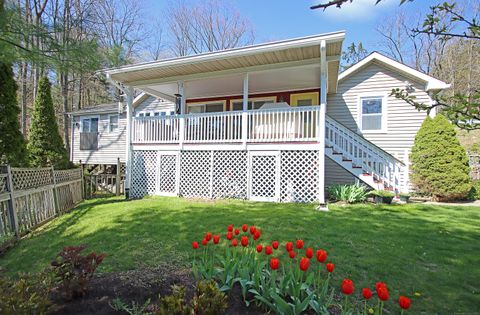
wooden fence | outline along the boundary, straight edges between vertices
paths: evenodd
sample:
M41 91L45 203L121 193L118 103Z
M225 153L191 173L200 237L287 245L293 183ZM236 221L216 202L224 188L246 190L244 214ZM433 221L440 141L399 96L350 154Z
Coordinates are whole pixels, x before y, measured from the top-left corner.
M82 173L81 169L62 170L55 170L52 168L12 168L9 166L0 166L0 252L15 240L30 230L35 228L46 222L52 218L65 212L71 209L83 199L82 188Z
M86 199L99 197L116 195L117 196L124 194L124 189L125 175L118 173L116 174L96 174L84 175L84 194Z

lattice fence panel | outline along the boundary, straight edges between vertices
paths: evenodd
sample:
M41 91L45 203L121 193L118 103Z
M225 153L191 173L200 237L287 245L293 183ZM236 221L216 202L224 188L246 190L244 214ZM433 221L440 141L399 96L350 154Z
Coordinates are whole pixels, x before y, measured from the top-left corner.
M154 194L156 190L156 184L157 152L155 151L137 150L133 152L132 170L132 174L131 197L136 198L140 198L150 194Z
M6 192L7 192L7 174L0 174L0 194Z
M12 178L13 186L14 190L22 190L26 189L35 188L48 185L53 184L51 170L51 168L25 169L23 168L12 168Z
M247 162L248 156L246 151L214 151L213 176L213 198L228 198L247 199Z
M311 150L307 151L304 150L300 151L282 151L281 156L281 177L280 181L281 193L281 202L313 202L317 200L318 192L318 182L319 172L318 163L319 151Z
M181 153L181 167L180 194L185 197L193 197L210 198L210 177L211 151L185 151Z
M176 171L177 155L160 155L159 162L159 191L163 193L175 193L176 189Z
M72 169L70 170L55 170L54 173L56 183L61 183L81 179L82 174L81 173L81 169Z
M253 155L251 158L251 167L252 173L251 186L251 196L254 198L258 197L263 198L275 198L276 168L276 161L277 157L274 155Z

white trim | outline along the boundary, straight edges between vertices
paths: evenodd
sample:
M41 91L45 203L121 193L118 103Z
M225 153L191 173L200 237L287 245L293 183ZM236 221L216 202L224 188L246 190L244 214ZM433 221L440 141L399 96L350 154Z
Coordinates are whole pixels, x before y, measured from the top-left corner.
M95 118L97 118L98 122L97 123L97 133L101 132L100 131L100 115L85 115L80 117L80 133L83 132L83 120ZM90 132L92 131L87 131Z
M340 74L338 78L339 82L356 72L368 64L374 61L378 61L387 65L399 71L414 77L426 83L425 90L440 90L445 89L450 87L450 84L448 84L431 76L414 69L406 65L385 56L377 52L374 52L359 62L349 68Z
M267 52L291 48L296 48L308 46L312 46L318 44L322 41L335 42L343 41L345 34L344 30L343 31L335 32L298 38L291 39L236 48L213 52L206 53L190 56L180 57L145 63L141 63L134 65L121 67L117 68L107 69L105 71L109 77L115 74L165 67L188 64L193 64L207 61L216 60Z
M366 93L362 93L357 95L357 115L358 127L359 131L363 134L379 134L388 133L388 93L383 92L377 93L371 92ZM381 129L377 130L363 130L362 121L362 100L371 98L382 98Z

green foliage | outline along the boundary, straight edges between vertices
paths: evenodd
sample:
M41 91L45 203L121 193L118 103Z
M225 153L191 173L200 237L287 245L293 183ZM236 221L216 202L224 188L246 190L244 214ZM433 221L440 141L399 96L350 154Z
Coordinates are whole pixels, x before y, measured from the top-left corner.
M186 291L185 287L178 286L173 284L172 289L172 294L167 296L161 297L160 301L160 305L159 309L157 313L162 314L169 315L167 314L185 315L189 314L191 310L189 306L185 302Z
M148 312L147 313L147 309L150 304L151 299L149 299L143 304L139 304L134 301L133 301L131 306L125 303L121 300L121 299L118 298L114 299L110 305L110 307L116 311L122 311L127 313L130 315L137 315L152 314Z
M213 281L200 281L197 285L197 289L192 301L193 314L204 315L209 315L222 314L227 307L227 298L225 294L219 290L215 282Z
M19 117L20 109L17 103L16 94L17 86L14 80L11 65L0 62L0 164L9 164L15 166L21 166L26 164L26 146L23 136L20 131Z
M48 78L44 77L39 80L37 95L35 101L34 109L29 136L28 149L32 166L38 167L53 166L57 169L61 169L68 168L70 164L64 145L63 141L59 133L51 95L51 86Z
M45 314L52 309L52 304L49 298L50 290L52 286L52 276L50 272L45 271L37 274L20 274L19 278L15 280L2 276L0 276L0 314L8 315L25 314Z
M88 284L96 269L102 262L106 254L97 254L93 252L85 256L80 255L85 248L85 244L79 246L69 246L64 248L57 256L55 260L51 263L57 282L58 288L63 297L69 300L76 297L84 295L87 290Z
M367 194L366 187L360 184L344 185L335 184L328 187L327 190L329 198L334 201L341 201L349 203L357 203L362 202L366 200Z
M470 200L480 200L480 180L479 180L472 182L472 187L468 195L467 199Z
M364 48L362 43L360 41L357 46L353 41L346 49L342 54L342 58L341 59L342 63L341 68L342 66L342 71L344 71L368 56L368 51Z
M388 197L386 198L392 197L392 199L395 195L392 191L382 190L376 190L369 192L369 195L373 196L384 197Z
M411 155L411 180L417 192L431 196L436 200L442 200L447 201L465 198L472 187L469 176L469 167L468 158L464 148L460 145L453 127L443 115L438 115L433 119L427 117L417 134L415 140Z

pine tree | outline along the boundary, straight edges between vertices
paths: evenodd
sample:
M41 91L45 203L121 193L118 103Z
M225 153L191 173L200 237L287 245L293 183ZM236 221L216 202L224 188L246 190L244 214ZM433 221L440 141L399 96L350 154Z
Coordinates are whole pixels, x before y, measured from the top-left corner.
M39 80L37 96L36 96L29 135L28 148L31 164L37 167L53 166L57 169L67 168L69 163L64 144L59 132L54 110L53 101L51 95L51 86L48 78L44 77Z
M471 189L471 181L469 175L469 164L465 149L460 144L453 126L443 115L438 115L432 120L429 116L423 123L415 138L411 156L411 180L417 192L432 196L436 200L441 200L445 201L465 198Z
M26 146L22 133L21 135L19 120L20 108L18 107L16 95L17 86L14 80L11 65L0 62L0 146L0 164L9 164L15 166L23 166L27 162Z

